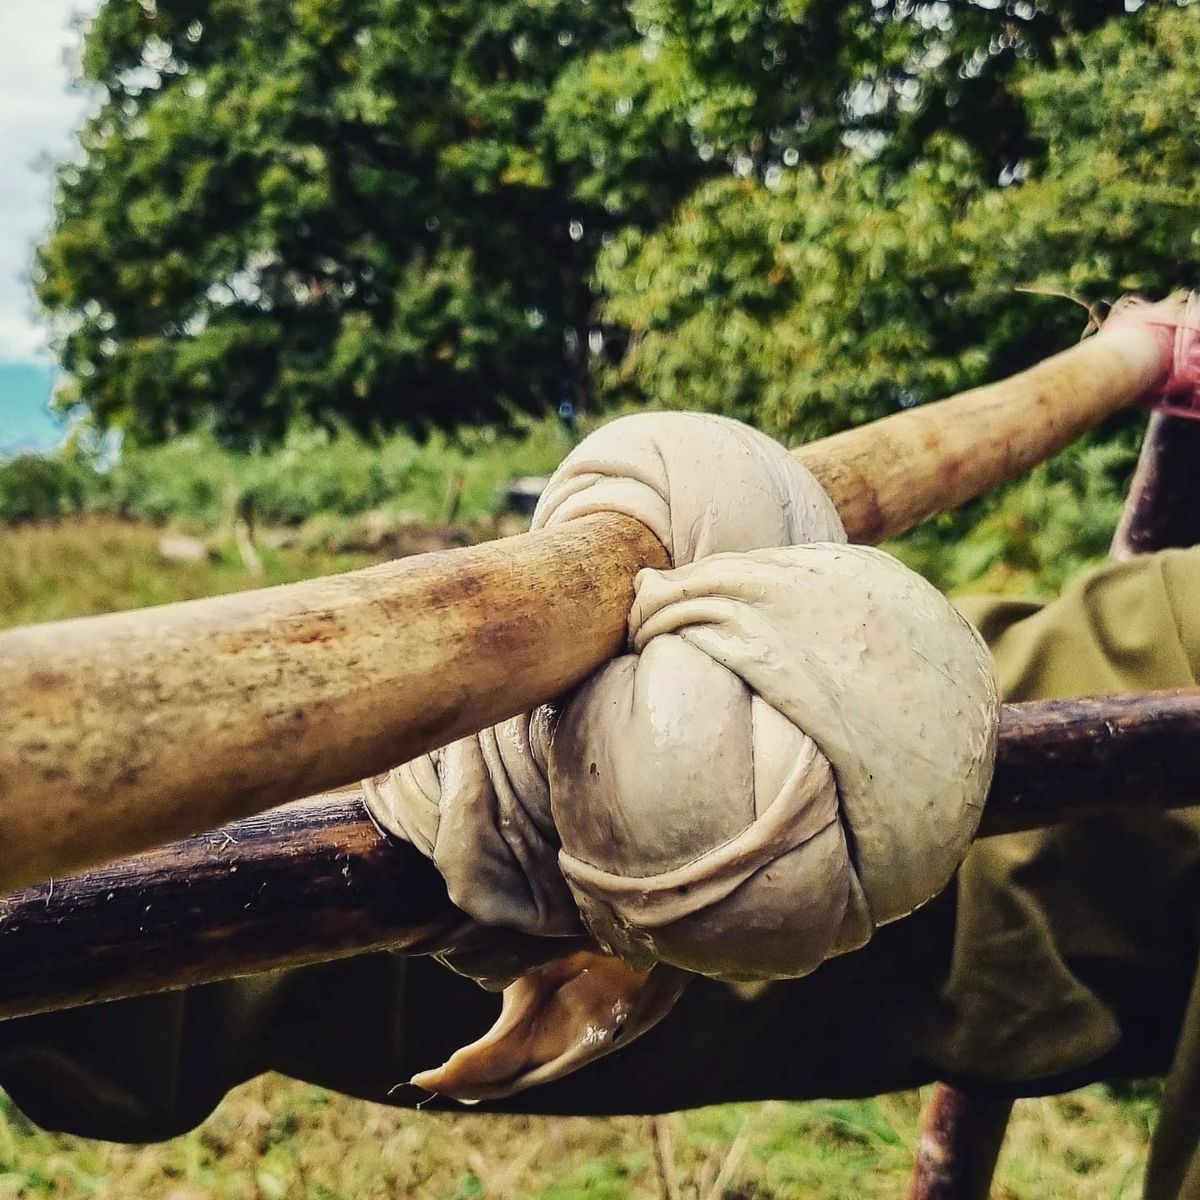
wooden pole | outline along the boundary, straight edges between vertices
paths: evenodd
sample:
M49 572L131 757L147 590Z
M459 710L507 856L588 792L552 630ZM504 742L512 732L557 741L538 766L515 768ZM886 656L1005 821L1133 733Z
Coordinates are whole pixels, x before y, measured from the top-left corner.
M0 898L0 1018L156 992L382 949L424 953L438 950L466 919L450 903L437 870L416 850L381 833L367 817L360 794L315 797L76 876L51 880Z
M916 1164L906 1200L986 1200L1013 1104L1011 1099L980 1090L961 1090L939 1083L924 1112L918 1141Z
M1122 517L1115 534L1110 553L1115 560L1124 561L1140 554L1162 549L1193 546L1200 540L1200 419L1188 419L1156 411L1150 418Z
M600 514L551 530L481 546L416 557L333 578L128 613L12 630L0 635L0 890L117 857L375 773L555 697L584 678L622 645L635 575L644 565L665 566L665 551L645 527L626 517ZM1161 383L1170 366L1170 347L1155 327L1133 324L1106 331L1017 377L804 447L796 453L827 487L854 541L878 541L1012 478Z
M983 837L1034 829L1118 809L1166 809L1200 804L1200 688L1138 695L1118 695L1007 705L1003 706L996 769L978 834Z
M637 569L664 562L662 547L643 525L626 517L588 517L546 533L425 555L326 579L96 618L15 629L0 635L0 891L117 857L364 777L562 693L621 647Z
M366 812L360 792L303 801L82 875L36 884L0 900L0 1018L170 989L384 948L431 952L462 928L463 916L450 906L438 873L417 851L378 832ZM982 836L1048 824L1112 807L1164 807L1196 803L1200 776L1200 689L1194 691L1004 706L1001 721L998 766L981 829Z
M905 532L931 516L959 506L1020 475L1086 433L1122 407L1153 393L1161 385L1172 360L1173 336L1160 326L1118 325L1010 379L894 415L808 445L793 452L817 477L836 504L852 542L876 543Z

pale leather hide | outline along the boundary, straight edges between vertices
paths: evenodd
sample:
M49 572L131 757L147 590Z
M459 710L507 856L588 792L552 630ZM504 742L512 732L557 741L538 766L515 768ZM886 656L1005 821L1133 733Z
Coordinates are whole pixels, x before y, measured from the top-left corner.
M934 588L883 551L847 545L835 510L816 481L780 445L736 422L692 414L645 414L612 422L578 446L554 475L533 519L538 529L599 511L618 511L643 521L665 545L673 568L638 575L627 653L606 664L570 696L367 782L368 802L379 824L434 858L457 905L481 923L548 937L589 935L630 966L622 970L577 953L565 968L545 964L509 991L496 1029L422 1082L465 1098L496 1095L551 1078L615 1047L614 1038L579 1039L580 1012L638 1011L647 1029L673 1002L679 970L737 980L798 976L866 942L876 926L909 913L944 888L974 835L993 767L998 704L990 657L981 640ZM663 963L673 969L669 986L654 980Z

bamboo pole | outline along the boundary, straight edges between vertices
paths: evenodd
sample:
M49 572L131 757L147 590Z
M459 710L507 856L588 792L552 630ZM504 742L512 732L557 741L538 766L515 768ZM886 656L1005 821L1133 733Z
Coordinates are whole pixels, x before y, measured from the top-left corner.
M663 548L644 526L628 518L599 514L555 529L461 550L426 555L327 579L122 614L13 630L0 635L0 694L4 699L0 752L0 889L13 887L113 858L364 777L555 697L590 673L621 646L637 570L666 564ZM877 541L1014 477L1164 381L1170 366L1170 341L1154 326L1129 324L1104 332L1014 378L803 447L796 453L828 489L854 541Z
M437 870L411 846L382 835L367 815L360 791L302 801L78 876L44 882L0 898L0 1018L144 994L387 948L424 954L457 943L465 917L450 905ZM1120 807L1163 808L1197 803L1200 774L1200 690L1008 705L1002 711L997 769L979 833L983 836L1042 826Z

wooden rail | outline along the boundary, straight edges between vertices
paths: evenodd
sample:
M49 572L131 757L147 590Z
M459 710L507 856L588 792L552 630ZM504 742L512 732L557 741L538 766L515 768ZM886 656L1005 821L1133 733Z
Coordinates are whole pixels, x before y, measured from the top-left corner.
M163 990L384 948L426 952L445 946L466 919L449 904L438 873L417 851L382 834L369 819L359 792L306 800L97 870L28 887L0 900L0 1018ZM1118 806L1167 807L1200 801L1200 690L1004 706L997 769L981 829L982 836L1045 825Z

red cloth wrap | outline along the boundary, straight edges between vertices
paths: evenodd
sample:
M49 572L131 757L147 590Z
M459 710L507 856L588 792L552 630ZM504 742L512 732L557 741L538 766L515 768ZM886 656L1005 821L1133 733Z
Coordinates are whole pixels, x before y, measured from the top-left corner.
M1170 353L1170 373L1160 387L1143 399L1142 403L1153 409L1188 419L1200 419L1200 294L1192 292L1173 296L1162 302L1152 303L1136 297L1126 297L1113 306L1104 328L1135 322L1154 327L1162 335L1164 354Z

